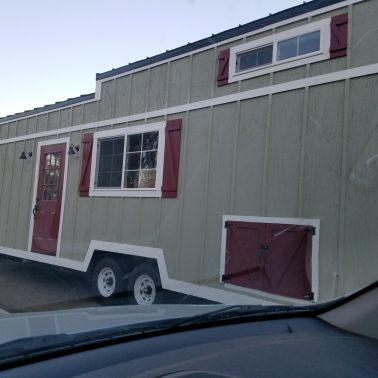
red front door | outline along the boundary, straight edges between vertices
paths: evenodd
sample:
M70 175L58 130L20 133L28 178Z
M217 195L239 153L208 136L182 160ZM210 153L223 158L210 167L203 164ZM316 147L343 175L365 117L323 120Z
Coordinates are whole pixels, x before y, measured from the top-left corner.
M66 143L52 145L42 146L40 153L40 161L38 174L37 195L33 206L34 224L31 251L36 252L55 255L57 251L57 247L59 230L61 209L65 161Z

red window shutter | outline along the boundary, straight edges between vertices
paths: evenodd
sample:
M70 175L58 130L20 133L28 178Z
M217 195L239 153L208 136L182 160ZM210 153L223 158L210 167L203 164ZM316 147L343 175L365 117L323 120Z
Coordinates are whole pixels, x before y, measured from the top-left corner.
M218 86L222 86L228 84L229 63L230 53L230 49L226 49L219 52L218 59L218 67L217 82Z
M331 30L330 53L330 59L335 58L347 55L347 44L348 22L348 15L349 14L345 13L340 15L332 17L331 22Z
M179 172L180 154L181 137L182 119L177 119L175 120L171 120L167 122L165 130L165 142L164 165L163 172L162 195L163 198L176 198L177 196Z
M93 133L88 133L83 135L82 152L82 161L81 174L79 190L80 194L80 197L88 197L89 195L90 178L91 170L92 153L93 145Z

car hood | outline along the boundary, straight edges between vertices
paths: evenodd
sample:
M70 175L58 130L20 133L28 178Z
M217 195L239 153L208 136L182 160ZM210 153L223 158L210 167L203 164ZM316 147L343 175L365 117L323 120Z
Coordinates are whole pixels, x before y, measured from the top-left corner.
M99 330L115 327L131 325L162 320L190 317L227 307L224 305L160 305L146 306L131 305L127 306L122 306L76 309L42 312L7 314L0 315L0 344L24 338L32 338L47 335L74 334Z

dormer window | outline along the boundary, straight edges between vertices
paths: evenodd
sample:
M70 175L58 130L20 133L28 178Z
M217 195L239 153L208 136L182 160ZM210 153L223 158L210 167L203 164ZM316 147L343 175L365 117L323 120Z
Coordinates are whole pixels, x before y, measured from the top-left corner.
M282 61L288 59L302 56L310 53L314 53L320 51L320 30L308 33L284 40L278 41L277 44L277 61Z
M323 60L330 58L330 25L331 19L329 18L292 29L230 48L229 69L228 82L233 82L269 73Z

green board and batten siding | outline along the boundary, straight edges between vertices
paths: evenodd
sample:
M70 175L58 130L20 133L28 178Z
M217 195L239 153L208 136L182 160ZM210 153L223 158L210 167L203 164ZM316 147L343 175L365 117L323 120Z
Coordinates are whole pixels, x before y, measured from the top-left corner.
M378 140L378 74L340 81L169 115L167 119L183 118L178 199L146 198L82 198L78 196L81 162L78 156L67 157L68 171L60 256L82 262L91 239L163 248L170 278L219 286L219 277L222 215L226 214L320 219L319 280L319 300L352 290L375 279L378 265L378 187L367 188L349 178L370 139ZM259 35L238 40L224 46L215 47L119 77L110 78L102 83L101 99L0 125L0 140L4 139L98 121L143 113L299 79L378 62L378 48L372 48L371 43L377 43L378 1L368 0L349 7L304 20L301 24L349 11L349 45L347 57L316 63L250 79L220 87L216 85L216 61L219 50L253 39L258 39ZM0 245L23 250L27 249L35 165L35 160L21 160L17 157L24 148L37 154L37 143L42 140L69 136L72 143L80 145L84 130L0 145ZM90 131L96 131L164 120L164 116L152 119L147 116L133 122L106 126ZM272 29L260 35L264 36L280 31Z

